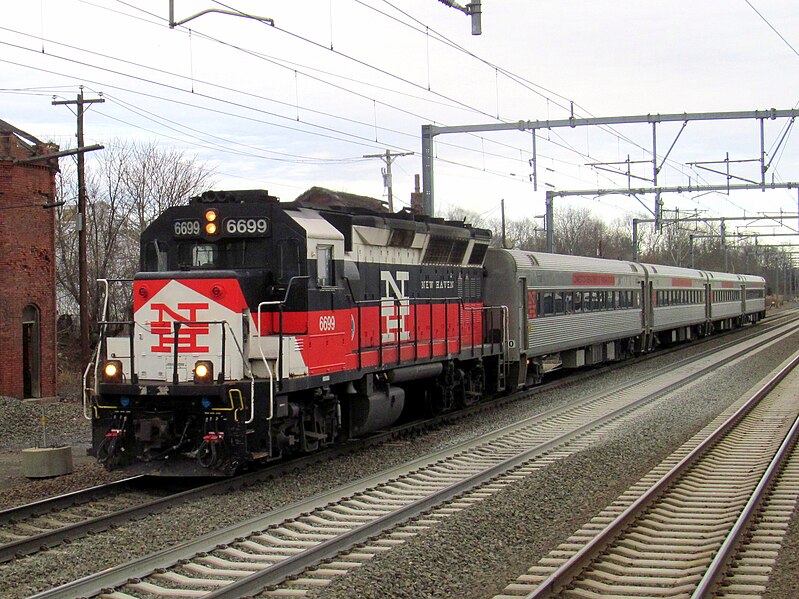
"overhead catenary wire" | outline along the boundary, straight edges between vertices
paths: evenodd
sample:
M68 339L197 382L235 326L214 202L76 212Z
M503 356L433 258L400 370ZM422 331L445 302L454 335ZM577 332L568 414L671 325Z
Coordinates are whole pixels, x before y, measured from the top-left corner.
M349 136L352 132L351 130L347 130L348 126L344 128L340 127L336 127L330 128L338 132L337 134L341 135L345 135ZM156 24L163 27L163 19L157 16L151 14L151 17L155 20L150 23L152 24ZM580 155L579 149L572 146L571 148L569 143L564 143L562 147L563 147L569 151L575 152ZM471 152L478 152L482 154L482 150L476 150L472 148L464 148L461 146L452 145L451 147L462 149L466 149ZM446 102L439 99L427 98L426 101L441 103L441 105L447 105ZM101 7L94 3L83 0L85 4L108 10L108 7ZM490 143L494 144L494 140L489 138L485 138L481 140L481 144ZM399 131L396 134L416 137L415 131L413 134L401 131ZM566 165L570 162L562 160L562 158L556 158L558 164L562 164ZM134 7L129 3L123 2L120 0L120 4L122 4L132 8L139 10L138 7ZM506 156L499 154L493 154L498 158L507 159L511 159ZM403 92L399 90L391 90L391 93L401 94ZM379 145L383 147L389 144L385 140ZM300 129L305 133L312 135L314 135L317 133L313 133ZM463 107L458 107L459 110L469 110L469 108ZM340 77L340 75L330 74L329 77ZM101 81L98 85L105 86L106 84ZM407 149L401 147L402 143L400 146L394 146L400 149ZM127 13L120 13L126 16L131 16ZM42 31L42 35L38 36L42 39L44 39L43 33ZM299 104L299 101L292 104L295 106ZM517 151L520 149L515 146L513 149ZM372 137L360 136L364 138L370 139ZM553 99L553 106L557 100L558 99ZM221 111L220 114L222 114L230 111ZM449 161L453 164L458 162L453 160L454 161ZM529 151L525 148L520 148L524 151ZM328 137L335 140L335 135L331 137ZM384 3L391 6L391 4L387 2ZM353 123L356 126L360 126L359 124ZM487 151L484 155L489 155ZM504 71L497 70L497 72L502 72ZM359 4L363 4L363 2L358 2ZM235 93L239 90L234 90ZM197 33L195 30L195 36ZM280 124L275 126L281 126ZM372 147L378 147L373 145ZM363 143L366 144L365 140ZM241 51L246 51L242 49ZM435 36L435 32L433 35ZM440 145L444 145L443 143ZM171 101L170 99L167 100ZM199 34L198 37L199 40Z
M184 75L118 58L108 55L90 51L53 41L48 42L54 45L61 45L68 48L98 56L110 60L118 60L122 63L180 79L195 81L223 90L242 94L246 97L251 97L277 103L284 106L295 106L291 103L275 99L202 80L193 79ZM152 84L169 88L175 91L188 91L173 85L151 80L117 70L99 66L50 53L48 56L103 70L114 74L121 75ZM331 113L303 106L302 109L308 112L334 118L338 118L362 126L373 126L374 124L338 116ZM222 102L249 109L254 107L193 91L192 95L204 96ZM377 126L382 131L402 135L414 140L418 138L417 134ZM269 115L293 121L297 118L268 111ZM471 151L476 151L467 147L449 143L448 146ZM1 27L0 30L10 31L25 36L29 34ZM34 50L5 42L0 42L22 49L32 51ZM508 159L504 155L492 153L493 157ZM346 131L331 129L343 135L347 135ZM138 90L127 90L133 93L139 93ZM303 121L313 127L314 123ZM380 104L391 107L392 106L385 103ZM370 139L362 136L362 140ZM171 101L168 97L163 99Z
M346 136L346 132L343 132L339 130L338 132L341 134L345 134ZM153 68L151 67L147 67L143 65L139 65L137 66L142 66L145 68ZM500 156L497 157L504 158L506 157L500 155ZM481 153L483 153L482 151L481 149ZM77 49L80 50L82 49ZM113 58L112 56L111 58ZM130 62L129 60L128 62Z

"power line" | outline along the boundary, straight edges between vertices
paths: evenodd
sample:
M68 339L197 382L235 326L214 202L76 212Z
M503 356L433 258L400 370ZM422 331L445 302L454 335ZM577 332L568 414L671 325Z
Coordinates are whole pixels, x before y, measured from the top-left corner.
M748 0L744 0L752 9L768 26L798 57L799 55L799 51L797 51L779 31L766 19L764 15L759 12Z
M300 128L293 128L278 124L274 124L273 126L284 127L290 130L300 131L309 135L320 135L320 137L334 139L340 141L346 141L352 143L359 143L359 145L367 146L366 139L371 139L364 136L355 136L363 142L353 142L349 139L345 140L337 138L333 135L321 135L316 132L307 130ZM278 59L271 59L259 54L227 43L220 40L216 40L209 36L203 36L204 38L217 43L224 44L229 47L239 51L248 53L255 57L265 60L270 60L277 66L281 66ZM163 22L163 19L152 13L148 13L139 8L132 5L121 0L116 0L120 3L133 9L140 10L144 13L159 21L159 24L145 19L140 20L152 25L158 25ZM586 155L576 148L565 142L559 146L557 142L550 140L550 143L554 144L578 155ZM381 126L379 131L417 138L417 135L408 133L401 131L395 131ZM472 111L476 109L467 103L461 103L455 106L449 105L452 108L468 110ZM328 128L327 130L348 137L354 135L349 131L344 131L340 129L332 128ZM360 82L366 85L372 85L372 87L379 89L385 89L395 94L400 94L411 95L397 90L389 90L388 88L384 88L365 82ZM348 91L345 86L337 86L333 83L323 80L325 79L315 78L315 79L327 85L331 85L337 89ZM212 96L208 96L208 97L217 101L224 102L237 107L241 107L242 104L230 102L224 99ZM450 44L450 40L441 35L438 39L439 34L434 31L433 33L438 42ZM493 156L505 160L511 160L515 159L499 154L494 154L482 152L484 156ZM453 147L465 150L469 152L481 152L481 150L472 148L465 148L461 146L457 146L453 144L451 147ZM392 145L392 147L397 147L396 145L383 143L379 144L371 143L368 147L385 147L388 145ZM608 134L615 135L617 139L623 139L628 143L634 143L633 141L622 137L612 131ZM432 98L424 98L425 101L443 105L448 105L443 102L440 102ZM248 118L241 115L235 115L231 113L223 111L218 111L219 114L226 114L238 118ZM102 7L87 1L84 1L85 4L106 10L111 10L106 7ZM365 126L369 124L359 121L352 119L350 124L356 124L360 126ZM501 67L497 67L503 74L507 73L507 76L511 76L518 77L518 76L505 70ZM557 101L548 96L538 93L554 104L560 106ZM329 73L329 76L340 78L343 80L352 80L340 75ZM396 110L402 110L395 106L382 102L380 104ZM560 164L570 164L570 163L559 158L552 158ZM317 114L320 114L337 118L339 115L331 115L322 111L317 111ZM118 12L128 18L138 18L128 13ZM231 88L225 88L228 90L235 93L247 93ZM271 102L271 101L280 102L279 100L261 97L264 101ZM420 115L408 112L406 113L417 118L425 118ZM166 98L161 98L168 102L181 103L176 101ZM272 124L267 121L252 119L258 122ZM526 149L514 147L513 149L527 152ZM316 126L312 123L302 122L310 127ZM388 14L373 7L369 7L383 14ZM284 101L283 105L288 107L292 105ZM494 140L488 139L484 139L490 143L495 143ZM388 5L396 9L390 2L384 2ZM451 164L461 164L455 161L450 161ZM308 73L302 73L304 76L311 77ZM153 68L142 65L138 65L143 68ZM114 86L115 89L125 89L125 88ZM133 93L137 92L134 90L124 90ZM194 106L199 109L205 109L204 107ZM367 6L358 0L355 0L360 4ZM100 68L93 65L87 65L94 68ZM306 69L312 69L312 67L303 66ZM362 94L360 97L368 98L369 97ZM195 30L194 34L198 36L203 34L198 34ZM150 97L159 97L153 94L152 93ZM473 170L481 170L478 166ZM491 63L483 61L485 64L490 65ZM309 41L304 38L300 37L301 40ZM483 60L476 56L474 57L478 60ZM170 74L170 76L181 76L174 74ZM312 109L304 107L302 109L312 110ZM191 103L184 103L184 105L191 105ZM423 99L419 96L412 96L421 99ZM442 142L440 145L449 145ZM372 98L372 101L376 102L378 101ZM252 107L248 106L244 107L248 109ZM271 114L267 111L263 112L267 114ZM211 86L216 84L207 83ZM456 48L457 44L451 46ZM287 68L284 63L283 68ZM279 118L284 118L281 114ZM82 51L88 52L88 50L81 50ZM126 76L128 74L120 73ZM468 51L462 50L467 53L468 55ZM101 85L106 86L103 82ZM290 34L290 32L286 32L285 33ZM56 43L54 42L48 42L49 43ZM187 90L181 90L185 92ZM481 136L479 139L483 139ZM505 144L497 144L501 145Z
M210 40L230 47L239 51L241 51L262 59L267 60L275 64L274 60L257 53L252 52L216 39L209 36L203 36ZM131 64L140 68L148 69L152 70L173 76L185 79L189 79L188 77L178 74L168 72L161 69L153 69L155 68L128 61L121 61L127 64ZM91 52L87 50L76 48L74 46L70 46L66 44L62 44L48 40L49 43L53 43L81 51L88 52L106 58L113 60L121 60L107 55L101 54L95 52ZM227 87L214 84L210 82L204 82L205 84L223 89L237 93L241 93L246 95L248 93L242 91ZM258 96L253 94L249 94L267 101L273 101L281 104L285 106L291 106L289 103L269 98L265 98L262 96ZM388 129L381 127L380 129L384 131L392 132L398 134L409 136L416 138L416 134L408 134L400 131L396 131ZM327 116L331 116L337 118L341 118L337 115L331 115L330 113L326 113L322 111L318 111L304 107L302 108L308 111L313 112ZM521 149L515 146L510 146L496 142L493 140L486 140L490 143L495 143L495 144L513 148L514 150ZM385 105L397 110L403 111L395 106L391 105L381 102L381 105ZM361 122L350 119L351 122L364 126L366 126L366 123ZM497 154L490 154L498 158L507 159L505 156ZM268 112L268 114L282 118L287 118L282 115L277 115L274 113ZM322 81L325 83L332 86L342 89L340 86L336 86L332 83ZM412 113L409 114L418 118L425 118L420 115ZM346 135L349 133L338 130L334 130L341 134ZM457 146L453 144L446 144L455 147L463 147L461 146ZM308 123L309 125L314 126L316 125L313 123ZM120 13L126 16L129 16L125 13ZM468 148L464 148L468 150L475 151ZM359 94L355 94L361 97L364 97ZM218 98L215 98L221 101L225 101ZM128 6L130 6L123 2L122 3ZM370 99L374 102L377 100ZM117 73L119 71L111 71ZM408 113L409 112L404 110L404 112ZM153 14L151 13L147 13L144 11L147 14ZM427 119L428 121L433 119ZM362 136L361 139L365 139ZM484 139L481 136L480 139ZM483 152L484 156L485 154L484 150Z
M121 62L128 65L185 80L190 80L188 76L172 72L127 60L62 43L51 40L45 40L49 43L110 60ZM67 61L127 77L165 87L175 91L189 92L187 90L134 75L84 62L50 53L47 53L49 57ZM271 98L202 80L195 80L208 86L270 102L274 102L289 107L294 107L293 104ZM372 125L370 123L349 119L330 113L302 106L302 110L367 127ZM247 106L218 97L194 92L193 95L198 95L240 107L253 109L253 106ZM418 138L416 133L409 133L384 127L378 127L381 131L405 136L414 139ZM380 101L380 104L418 118L430 120L423 116L400 109L392 105ZM297 119L269 111L261 111L272 116L288 120L295 120ZM7 42L0 42L13 47L31 52L35 50ZM24 36L34 37L26 33L0 27L0 30L4 30ZM320 125L307 121L300 121L315 127ZM464 149L469 150L471 149L453 144L445 144ZM377 101L369 97L355 94L371 101ZM344 135L350 135L343 131L331 129ZM506 158L505 156L498 154L491 154L499 158ZM239 47L231 46L238 51ZM505 144L497 144L509 147ZM365 140L369 138L360 137ZM513 146L514 150L519 149ZM35 69L37 67L29 67ZM106 86L109 84L101 84ZM168 101L172 100L164 98Z

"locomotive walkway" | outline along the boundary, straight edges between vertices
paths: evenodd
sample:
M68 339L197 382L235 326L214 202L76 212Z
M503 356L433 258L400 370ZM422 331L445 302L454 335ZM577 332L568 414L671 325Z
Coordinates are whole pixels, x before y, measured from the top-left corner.
M91 596L106 589L101 596L119 599L147 595L186 597L238 597L266 590L274 596L297 596L321 585L427 529L460 510L464 510L552 462L586 448L667 394L721 367L777 343L796 330L796 325L785 325L758 338L673 364L669 373L650 376L601 395L576 400L564 408L553 409L500 430L320 496L184 544L180 546L39 595L43 597Z

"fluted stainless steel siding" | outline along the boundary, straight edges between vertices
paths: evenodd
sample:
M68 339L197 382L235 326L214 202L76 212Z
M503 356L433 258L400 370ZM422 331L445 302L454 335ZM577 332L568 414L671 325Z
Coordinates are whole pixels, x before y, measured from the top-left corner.
M528 320L529 332L529 355L533 356L557 352L611 340L636 336L642 333L641 318L641 311L636 308L626 310L604 311L589 313L542 317Z
M705 307L702 303L698 305L686 305L662 307L657 307L654 309L653 330L657 331L682 326L687 326L701 323L705 321Z
M761 312L765 310L765 298L746 300L746 314Z
M714 303L711 307L711 319L714 320L742 315L742 306L741 301L734 301L732 302Z

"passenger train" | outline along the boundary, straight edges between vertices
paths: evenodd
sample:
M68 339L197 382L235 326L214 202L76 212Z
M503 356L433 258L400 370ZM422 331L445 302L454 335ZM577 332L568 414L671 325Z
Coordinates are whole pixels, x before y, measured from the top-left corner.
M111 336L103 315L101 340L84 378L84 415L92 421L93 452L108 468L135 466L158 475L228 475L254 462L272 460L384 429L407 414L438 413L540 382L547 364L573 368L623 359L669 343L685 341L762 319L766 313L764 278L621 261L492 248L490 231L405 211L390 214L378 200L313 188L292 202L281 202L263 190L207 192L161 214L141 235L141 269L132 282L132 317L125 336Z

